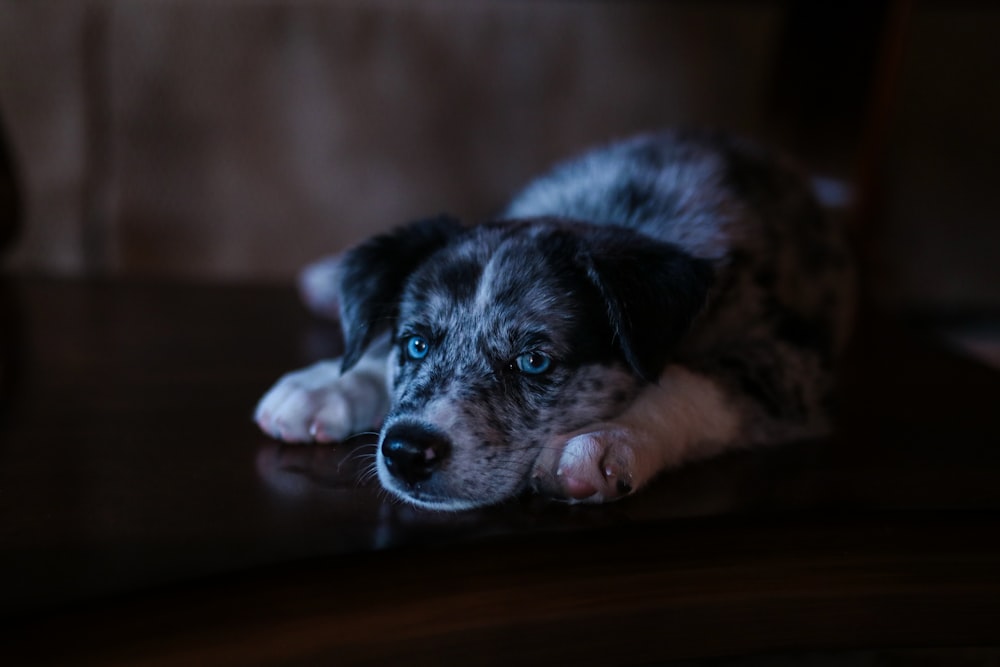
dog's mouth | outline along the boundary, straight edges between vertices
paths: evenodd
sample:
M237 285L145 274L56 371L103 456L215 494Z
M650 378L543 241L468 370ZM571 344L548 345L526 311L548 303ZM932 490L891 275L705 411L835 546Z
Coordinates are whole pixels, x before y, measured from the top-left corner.
M399 499L407 503L424 509L447 512L455 512L469 510L489 505L500 501L483 498L475 498L463 497L441 489L442 481L439 477L431 477L424 481L412 482L404 482L393 476L381 458L377 463L379 480L383 488Z
M495 505L511 499L531 490L530 475L530 466L520 483L512 484L509 490L498 485L493 488L485 489L471 482L465 482L452 476L447 470L437 470L422 480L405 480L396 475L380 451L376 464L379 481L384 489L397 498L412 505L433 511L454 512L463 511Z
M427 493L417 490L411 490L403 491L395 488L385 487L403 501L421 508L435 511L456 512L475 509L486 504L479 502Z

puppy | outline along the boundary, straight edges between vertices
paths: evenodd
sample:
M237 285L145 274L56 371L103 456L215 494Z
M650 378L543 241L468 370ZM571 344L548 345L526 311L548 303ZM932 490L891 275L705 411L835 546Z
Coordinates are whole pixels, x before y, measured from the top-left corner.
M706 133L662 133L615 143L564 163L527 186L495 221L468 228L448 216L418 221L372 239L311 272L316 309L330 309L330 301L315 296L333 288L344 336L345 355L284 376L260 401L254 418L264 431L284 441L337 441L357 432L381 428L374 463L380 483L395 496L425 508L455 510L495 503L529 490L575 502L604 502L634 493L665 468L731 448L817 437L825 433L834 365L849 330L852 267L842 238L796 170L759 148L726 136Z

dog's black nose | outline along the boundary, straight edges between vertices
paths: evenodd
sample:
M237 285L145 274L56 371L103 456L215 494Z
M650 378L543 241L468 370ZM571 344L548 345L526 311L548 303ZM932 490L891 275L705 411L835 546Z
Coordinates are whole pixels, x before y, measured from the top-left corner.
M393 476L408 484L413 484L428 479L450 454L451 444L445 435L421 425L404 423L392 426L386 433L381 449L386 467Z

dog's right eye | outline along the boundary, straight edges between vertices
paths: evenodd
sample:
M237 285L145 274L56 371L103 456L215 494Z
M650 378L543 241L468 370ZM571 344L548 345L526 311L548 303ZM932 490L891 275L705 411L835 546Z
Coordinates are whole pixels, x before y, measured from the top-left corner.
M420 360L427 356L429 349L429 343L423 336L415 335L407 338L404 343L405 350L408 357L413 360Z

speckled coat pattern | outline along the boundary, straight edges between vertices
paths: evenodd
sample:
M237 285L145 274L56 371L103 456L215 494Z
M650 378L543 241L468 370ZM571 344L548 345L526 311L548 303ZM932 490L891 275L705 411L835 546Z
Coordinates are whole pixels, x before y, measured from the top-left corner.
M737 447L816 437L826 432L835 365L849 332L853 275L845 242L812 194L808 181L790 164L759 147L721 134L672 132L638 137L584 154L555 167L516 195L496 220L470 227L446 217L421 220L376 238L325 264L324 275L334 282L346 347L343 359L287 375L261 400L256 417L262 428L283 440L337 440L354 431L380 428L374 467L381 483L397 497L428 508L454 510L499 502L529 490L573 502L603 502L634 493L664 468Z

